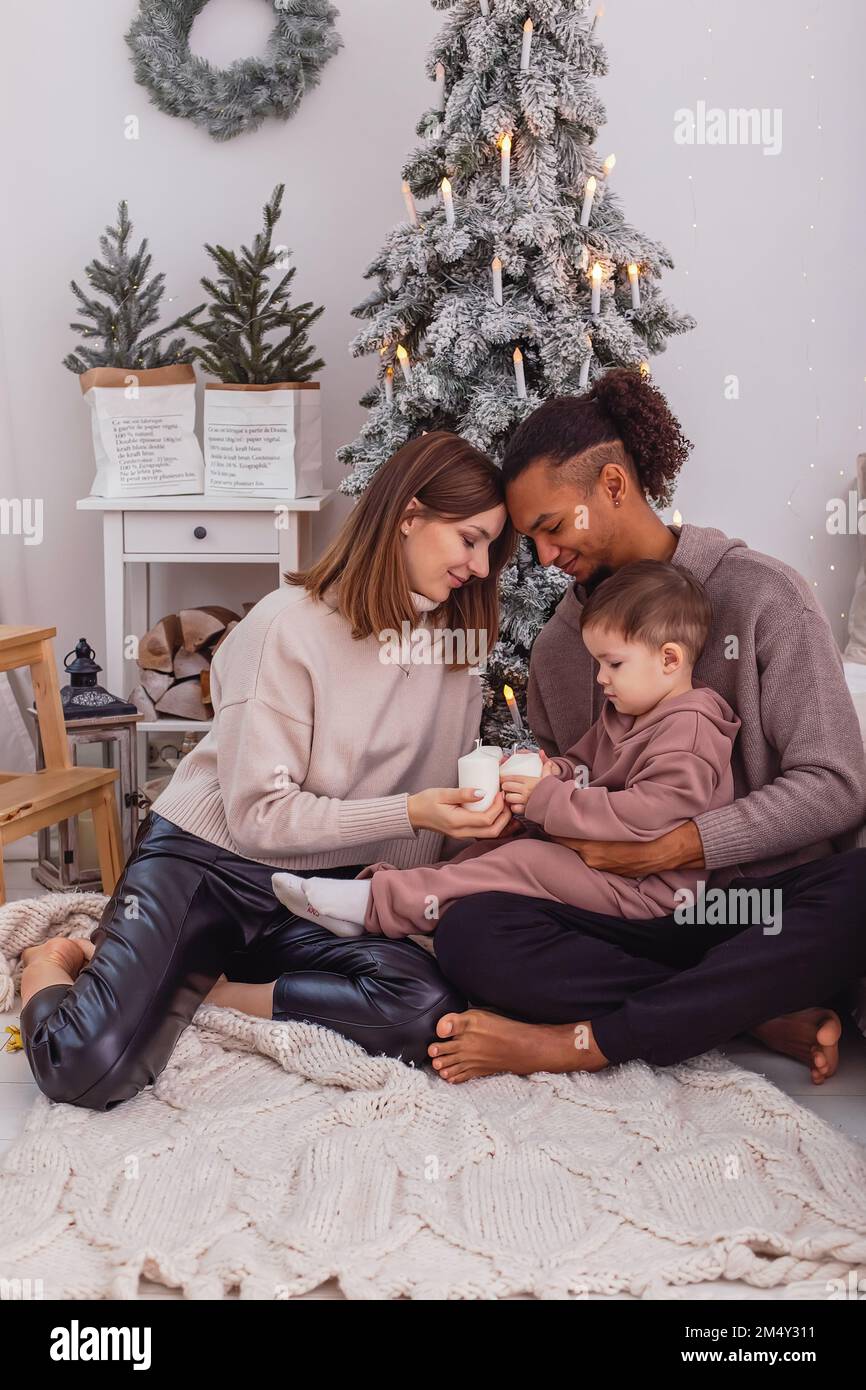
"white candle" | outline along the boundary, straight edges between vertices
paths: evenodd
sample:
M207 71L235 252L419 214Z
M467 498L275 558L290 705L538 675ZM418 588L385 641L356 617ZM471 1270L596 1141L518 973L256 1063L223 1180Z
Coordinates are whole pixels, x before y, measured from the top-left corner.
M583 202L580 220L580 227L587 227L589 223L590 214L597 185L597 181L594 176L590 176L586 182Z
M596 261L592 267L591 278L592 289L591 296L591 312L594 316L600 313L600 303L601 287L603 271L600 262Z
M486 745L482 743L480 751L495 757L498 763L502 757L502 751L501 747L493 745Z
M599 21L604 15L604 6L600 5L593 17L592 23L590 29L590 34L593 34Z
M496 304L501 306L503 302L502 263L498 256L493 259L492 265L493 285L493 296Z
M512 688L506 684L503 688L503 693L513 721L518 732L522 733L524 729L522 718Z
M531 44L532 43L533 27L532 20L528 18L523 27L523 33L521 57L520 69L524 72L529 70Z
M413 196L408 181L402 180L402 191L409 218L413 225L418 225L418 219L417 212Z
M396 354L402 370L404 378L407 384L411 384L411 366L409 360L408 353L402 344L396 348Z
M638 309L641 303L638 266L635 262L628 265L628 274L631 290L631 301L633 309Z
M444 204L447 225L453 228L455 221L455 217L452 192L450 182L446 176L442 181L441 186L441 191Z
M589 354L584 360L581 365L578 385L580 390L585 388L588 383L590 364L593 346L591 336L586 334L585 339L589 349Z
M510 173L512 140L510 134L507 133L502 136L500 144L501 154L501 187L508 188L510 184Z
M603 163L603 167L605 178L609 177L616 163L616 158L615 154L612 154L607 157Z
M385 371L384 380L384 388L386 404L392 405L394 397L393 384L393 367L389 365Z
M480 739L476 739L476 748L470 753L458 759L458 788L472 787L485 792L484 797L464 803L470 808L480 812L488 810L500 788L499 762L482 749Z
M480 0L480 7L482 16L489 17L490 12L489 5L489 0Z
M525 372L523 362L523 356L518 346L514 351L513 355L513 359L517 390L517 394L519 398L526 398Z
M500 777L515 776L525 776L540 777L544 768L539 753L529 750L513 753L499 768Z
M441 61L436 64L435 72L436 74L436 91L437 109L444 112L445 106L445 69Z
M678 526L682 526L682 516L679 510L675 510L672 517L672 524Z

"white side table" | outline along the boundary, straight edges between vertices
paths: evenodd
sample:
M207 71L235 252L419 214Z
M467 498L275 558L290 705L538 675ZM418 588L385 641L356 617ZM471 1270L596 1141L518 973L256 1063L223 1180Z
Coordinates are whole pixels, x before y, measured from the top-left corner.
M89 496L77 501L76 509L103 513L105 608L104 686L123 699L138 680L138 664L125 658L125 638L130 635L142 637L152 624L150 612L150 565L154 563L270 563L276 567L275 588L282 571L301 568L311 563L312 515L321 512L334 495L331 489L318 496L288 500L200 495L108 498ZM211 722L169 718L138 722L138 732L206 731Z

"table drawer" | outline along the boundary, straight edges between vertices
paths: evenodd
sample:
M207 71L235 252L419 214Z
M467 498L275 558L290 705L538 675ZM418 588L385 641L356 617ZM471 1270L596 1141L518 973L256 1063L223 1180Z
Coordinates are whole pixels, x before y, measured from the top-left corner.
M236 554L277 555L279 549L278 536L274 511L252 512L227 512L202 510L177 512L164 511L144 512L129 511L124 513L124 549L126 553L189 554Z

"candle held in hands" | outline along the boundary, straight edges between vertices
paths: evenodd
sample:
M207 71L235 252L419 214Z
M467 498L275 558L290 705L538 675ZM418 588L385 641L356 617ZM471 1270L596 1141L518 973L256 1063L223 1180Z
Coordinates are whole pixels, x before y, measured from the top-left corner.
M505 762L500 764L500 777L519 776L541 777L543 766L539 753L531 750L521 750L511 755Z
M471 809L481 812L488 810L499 790L499 761L484 749L480 739L476 739L476 746L473 751L458 759L458 787L463 788L469 787L483 791L485 797L464 803Z

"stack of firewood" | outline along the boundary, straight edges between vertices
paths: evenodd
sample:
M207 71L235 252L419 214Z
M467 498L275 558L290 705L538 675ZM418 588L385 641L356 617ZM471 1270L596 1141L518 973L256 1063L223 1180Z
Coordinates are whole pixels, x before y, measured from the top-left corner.
M241 619L241 615L219 605L182 610L164 617L139 640L138 659L141 680L128 697L149 721L164 717L206 720L212 717L213 709L210 699L210 663L215 652ZM243 603L244 614L252 607L252 603Z

